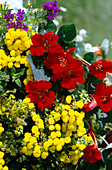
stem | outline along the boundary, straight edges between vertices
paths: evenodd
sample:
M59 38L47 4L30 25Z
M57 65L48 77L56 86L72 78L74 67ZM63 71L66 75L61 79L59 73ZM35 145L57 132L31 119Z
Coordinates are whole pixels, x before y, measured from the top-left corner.
M94 144L98 146L97 140L94 133L91 134L93 135L91 135L93 139L94 143Z
M89 66L92 65L90 63L85 60L78 54L74 55L82 61Z
M107 145L108 147L108 142L101 136L100 137Z

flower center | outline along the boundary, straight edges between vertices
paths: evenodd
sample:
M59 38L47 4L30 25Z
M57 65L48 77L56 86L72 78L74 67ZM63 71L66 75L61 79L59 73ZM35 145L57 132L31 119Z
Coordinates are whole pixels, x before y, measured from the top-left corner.
M44 44L44 48L46 49L50 47L50 43L49 45L48 40L46 40L46 42Z
M98 70L102 71L102 64L98 64L96 68L96 70Z
M61 56L59 58L60 64L62 67L66 66L67 60Z
M105 103L107 100L107 96L103 96L102 98L102 102Z

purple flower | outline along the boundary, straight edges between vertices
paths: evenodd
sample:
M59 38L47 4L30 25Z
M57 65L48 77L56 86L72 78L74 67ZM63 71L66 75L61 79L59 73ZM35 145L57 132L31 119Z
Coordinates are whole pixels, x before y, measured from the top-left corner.
M53 2L54 1L44 3L43 5L43 9L46 10L47 10L47 17L52 20L54 20L55 16L56 18L56 13L61 11L61 9L59 9L57 5L57 1L56 0Z
M15 14L11 14L11 12L8 12L6 16L6 14L4 15L4 19L6 19L8 23L6 26L8 29L11 28L16 28L25 29L23 30L28 31L29 27L22 23L22 22L24 18L23 14L24 15L25 14L24 10L19 9L17 13ZM16 22L12 22L15 18Z
M15 27L15 22L10 22L12 23L8 23L6 26L8 29L11 28Z
M6 16L6 14L4 15L4 19L8 20L6 21L9 22L14 19L14 14L11 14L11 12L8 12Z
M20 14L25 14L24 10L19 9L18 12Z

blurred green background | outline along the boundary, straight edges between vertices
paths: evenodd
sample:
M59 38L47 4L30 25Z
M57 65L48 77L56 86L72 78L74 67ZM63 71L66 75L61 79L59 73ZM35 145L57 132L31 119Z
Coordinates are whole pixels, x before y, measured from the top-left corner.
M88 34L88 42L92 43L92 45L96 45L101 44L104 38L108 38L110 41L111 43L112 39L112 0L58 0L58 5L59 7L62 6L66 8L67 10L67 12L62 12L63 17L61 25L65 24L69 24L73 23L76 25L76 29L79 30L83 28L87 30ZM52 0L31 0L31 5L32 3L33 8L40 8L44 2L50 1ZM112 60L112 50L111 47L108 56L108 58ZM27 3L27 0L23 0L24 2L24 8Z

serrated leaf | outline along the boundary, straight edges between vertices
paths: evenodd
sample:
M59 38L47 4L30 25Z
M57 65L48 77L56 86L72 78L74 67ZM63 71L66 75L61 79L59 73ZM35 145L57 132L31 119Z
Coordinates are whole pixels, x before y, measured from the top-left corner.
M76 29L74 24L70 24L72 25L64 25L61 27L60 28L57 34L59 37L58 42L62 41L66 41L69 42L73 40L76 36Z

